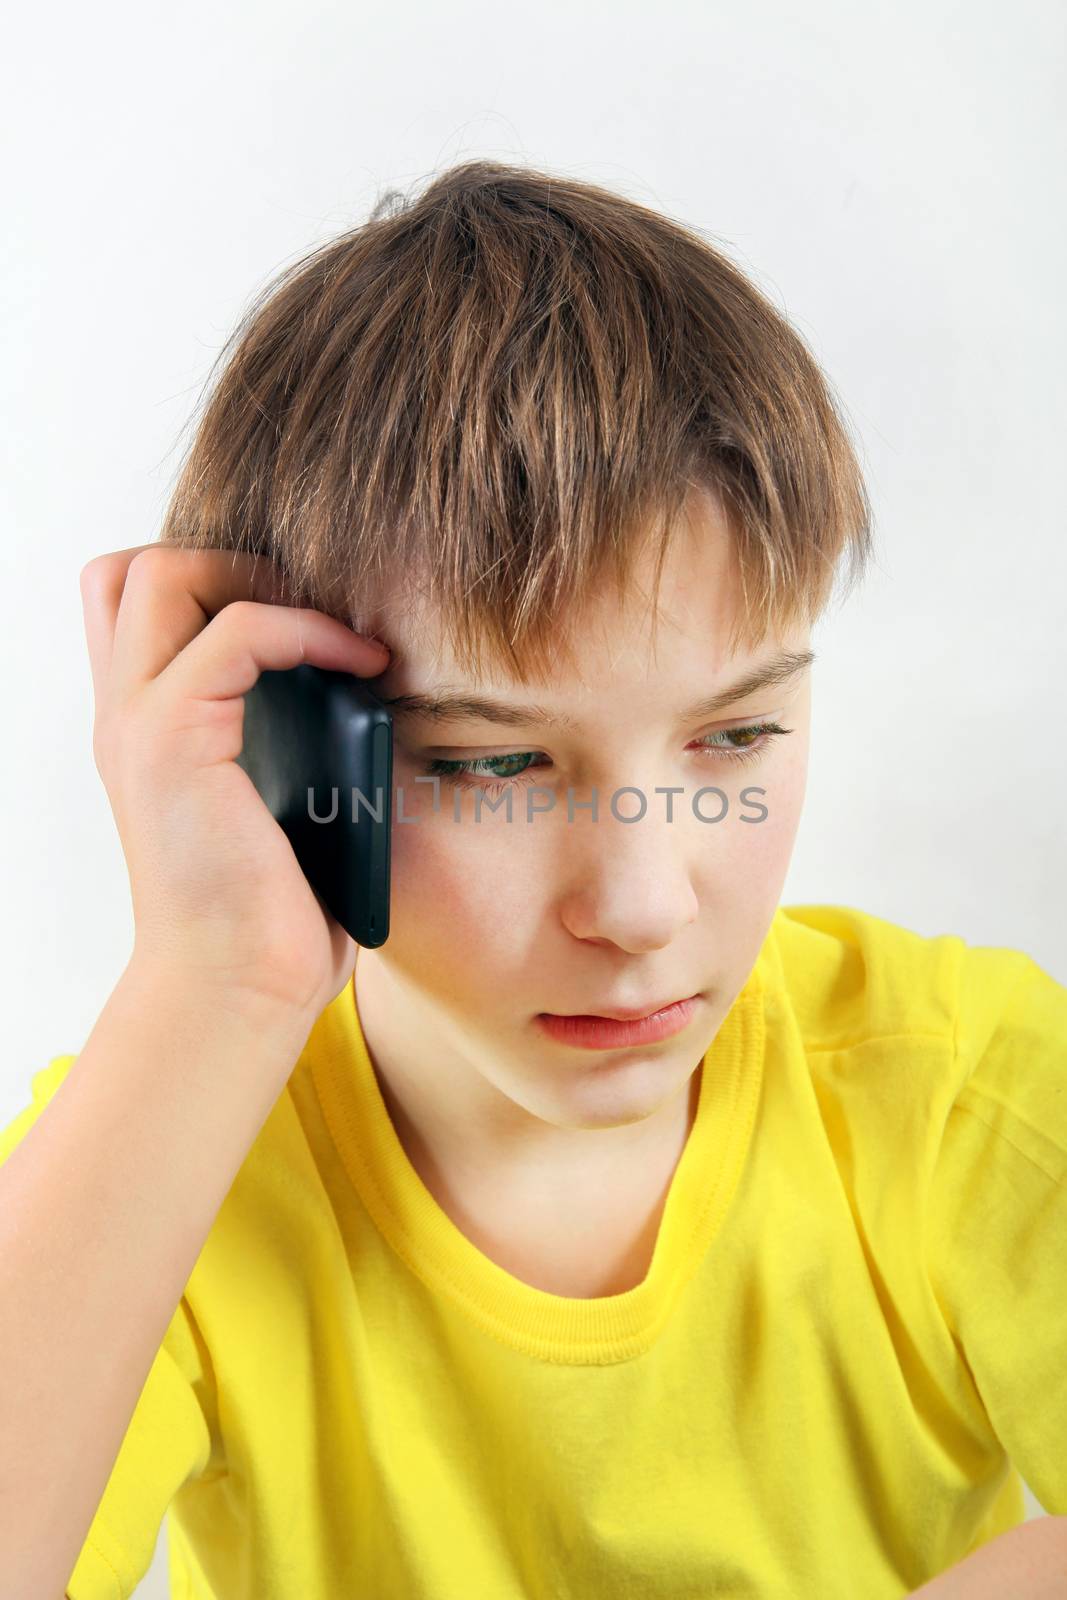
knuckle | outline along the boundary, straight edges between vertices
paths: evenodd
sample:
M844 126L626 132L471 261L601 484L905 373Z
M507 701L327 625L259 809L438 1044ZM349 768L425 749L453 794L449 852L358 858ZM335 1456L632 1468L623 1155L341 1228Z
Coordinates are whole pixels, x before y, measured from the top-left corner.
M97 554L82 566L79 575L79 586L83 597L90 595L108 578L115 565L117 558L114 553Z
M243 632L252 624L262 608L256 601L241 598L230 601L216 616L227 619L223 625L230 629Z
M156 545L138 551L129 563L128 578L136 575L140 579L152 582L168 569L173 559L172 553L163 547Z

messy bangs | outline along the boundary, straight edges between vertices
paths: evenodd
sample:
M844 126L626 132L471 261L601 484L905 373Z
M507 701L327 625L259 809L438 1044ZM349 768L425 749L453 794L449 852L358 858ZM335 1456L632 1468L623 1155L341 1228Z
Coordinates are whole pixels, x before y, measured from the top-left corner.
M215 547L269 556L283 569L293 598L368 632L373 597L397 582L437 608L455 658L475 677L495 671L521 682L545 681L558 668L570 623L607 589L624 599L648 539L656 555L652 608L669 545L692 490L710 490L727 513L741 596L730 651L818 619L840 574L849 589L871 553L870 507L853 445L827 381L801 337L741 271L700 232L603 188L519 166L478 159L451 168L411 195L388 190L365 221L278 273L255 301L219 354L192 422L192 441L164 517L161 538L187 548Z

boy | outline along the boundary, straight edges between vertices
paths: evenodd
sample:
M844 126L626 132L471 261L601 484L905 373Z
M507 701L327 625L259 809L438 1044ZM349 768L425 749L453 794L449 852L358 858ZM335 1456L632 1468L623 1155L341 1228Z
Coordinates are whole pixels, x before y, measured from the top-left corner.
M679 225L595 187L475 161L298 264L255 309L230 350L167 515L161 543L90 562L81 581L97 705L94 750L127 855L137 932L132 957L81 1054L53 1059L0 1148L0 1357L6 1377L0 1591L15 1598L128 1596L146 1569L167 1510L173 1591L199 1600L710 1595L879 1597L1062 1593L1067 1476L1063 1316L1067 1227L1067 991L1021 952L920 935L845 906L778 906L802 805L808 751L811 637L843 558L856 576L869 552L869 510L857 462L821 374L793 330L721 255ZM243 699L259 673L303 661L358 673L394 711L396 730L392 932L384 947L358 951L309 890L284 837L238 766ZM1021 1528L1020 1471L1053 1515Z

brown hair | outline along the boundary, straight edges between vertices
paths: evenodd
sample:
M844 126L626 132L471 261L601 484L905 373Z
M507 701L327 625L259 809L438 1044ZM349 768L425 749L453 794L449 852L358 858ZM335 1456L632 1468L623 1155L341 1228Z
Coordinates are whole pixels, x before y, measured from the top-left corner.
M608 580L624 595L643 539L658 539L655 590L676 520L692 488L711 490L728 515L744 606L729 648L817 618L830 596L840 557L848 552L848 588L871 552L870 507L856 456L826 380L801 337L744 274L699 232L604 188L519 166L475 159L446 170L414 197L387 190L365 222L306 255L271 280L225 344L160 535L188 548L210 546L268 555L281 565L299 603L317 606L364 632L366 597L400 571L440 607L455 656L479 676L484 655L521 680L553 670L565 622Z

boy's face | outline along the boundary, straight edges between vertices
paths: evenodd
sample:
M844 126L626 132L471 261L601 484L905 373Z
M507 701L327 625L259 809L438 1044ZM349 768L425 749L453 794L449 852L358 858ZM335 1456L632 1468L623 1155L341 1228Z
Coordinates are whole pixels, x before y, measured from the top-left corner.
M580 672L534 688L496 678L471 681L455 664L431 615L387 609L380 633L394 653L388 669L369 686L382 699L456 689L515 704L535 702L573 720L573 727L501 726L482 720L438 722L394 707L394 778L411 824L393 820L391 934L381 950L359 950L357 987L377 996L367 1043L385 1075L433 1073L433 1087L505 1131L530 1127L530 1117L559 1128L607 1127L644 1120L678 1093L697 1066L751 970L778 905L805 795L809 734L810 670L695 718L686 709L724 690L780 652L809 649L807 629L726 658L723 645L737 597L727 529L713 501L704 498L664 564L655 652L646 602L653 567L646 562L633 606L607 599L583 619L576 655ZM537 1025L537 1013L597 1014L694 996L701 996L689 1024L672 1037L641 1047L590 1050L557 1042ZM482 763L469 778L495 801L511 789L511 821L504 802L475 820L475 794L441 779L437 812L431 783L415 783L434 759ZM774 723L789 733L759 736L727 737L760 722ZM750 760L732 760L728 751L750 745ZM528 788L542 807L527 820ZM597 821L587 807L596 786Z

